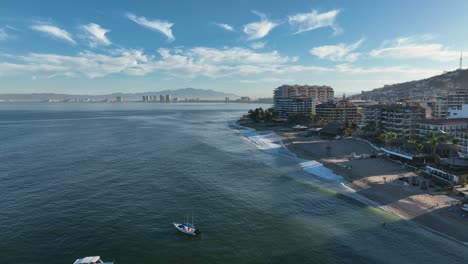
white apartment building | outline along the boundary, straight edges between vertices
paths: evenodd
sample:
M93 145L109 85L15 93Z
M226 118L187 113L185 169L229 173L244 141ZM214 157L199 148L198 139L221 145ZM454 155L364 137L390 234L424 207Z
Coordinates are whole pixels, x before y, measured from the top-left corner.
M274 89L274 110L281 118L286 118L292 114L315 115L315 109L316 105L324 102L333 101L334 97L334 93L333 88L326 86L295 85L284 85Z
M446 134L457 138L459 141L457 144L457 148L459 152L459 156L462 158L468 158L468 118L454 118L452 119L437 119L425 120L418 123L417 134L418 136L425 137L431 132L435 134Z
M464 89L460 89L446 96L442 97L437 97L434 103L432 114L434 117L439 118L447 118L448 116L448 110L451 109L456 109L461 108L463 104L468 104L468 92Z
M464 104L460 107L454 108L449 108L448 110L447 119L462 118L468 118L468 104Z
M284 98L303 97L314 98L319 103L323 103L334 100L334 93L333 88L328 86L306 85L282 85L274 90L274 98Z
M361 121L361 128L372 123L374 124L376 130L382 129L385 132L393 132L400 136L409 136L415 134L415 130L419 121L425 119L425 109L419 106L412 105L408 106L400 105L375 105L367 107L364 111Z
M296 97L298 98L279 98L275 99L274 107L274 111L280 115L278 116L282 118L286 118L293 114L300 114L308 116L311 115L315 115L315 109L317 104L314 98L300 97L302 98Z

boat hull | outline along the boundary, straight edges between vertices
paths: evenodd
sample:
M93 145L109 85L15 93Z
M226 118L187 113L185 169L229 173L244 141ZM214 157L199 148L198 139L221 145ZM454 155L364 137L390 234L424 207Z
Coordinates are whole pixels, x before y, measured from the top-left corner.
M173 224L177 230L185 234L195 236L199 234L200 234L199 230L198 230L194 228L189 227L179 223L173 223Z

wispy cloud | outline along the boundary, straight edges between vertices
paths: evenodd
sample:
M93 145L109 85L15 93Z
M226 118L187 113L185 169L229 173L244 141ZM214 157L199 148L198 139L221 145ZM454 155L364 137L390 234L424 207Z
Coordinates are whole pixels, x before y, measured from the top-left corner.
M98 53L87 51L83 51L76 55L70 56L46 53L32 53L25 56L17 56L12 61L0 63L0 71L6 76L11 76L16 74L27 73L36 76L50 78L57 76L76 77L83 76L89 78L103 77L111 74L120 73L130 75L141 75L145 73L140 66L145 65L148 61L147 57L139 50L115 50L109 53ZM10 55L9 59L12 59Z
M220 78L226 76L244 76L269 72L278 72L282 65L295 62L298 58L279 55L278 51L266 52L257 52L253 50L239 47L228 47L220 49L201 47L186 49L177 48L173 49L158 49L158 56L145 54L142 50L126 49L120 49L108 50L102 53L84 51L72 56L54 54L32 53L25 56L17 56L6 54L0 54L3 62L0 63L0 76L11 76L24 73L36 76L48 78L58 76L95 78L115 74L138 76L157 72L171 76L178 76L191 77L202 76L212 78Z
M274 83L281 84L288 83L292 83L296 81L295 79L280 78L270 77L272 78L268 78L250 79L244 79L239 81L242 83Z
M85 37L88 41L90 47L104 46L108 46L113 43L108 39L106 35L110 30L103 28L99 25L94 23L89 23L89 24L81 26L81 28L85 33Z
M202 77L219 79L224 78L237 77L237 80L253 80L257 79L263 82L281 82L281 80L310 78L310 76L329 76L333 78L338 75L344 78L357 79L404 80L427 77L441 72L440 69L403 66L379 67L357 67L353 65L343 64L327 67L308 64L299 64L297 57L284 56L277 51L261 52L246 48L238 47L227 47L220 49L205 47L183 48L179 47L171 49L159 48L156 54L147 54L143 50L127 49L106 49L98 52L84 51L69 56L49 53L32 53L22 56L0 53L0 77L24 76L42 78L52 78L59 76L74 78L82 77L91 79L113 75L141 76L149 74L158 74L164 77L180 77L189 78Z
M9 36L5 30L4 28L0 28L0 41L3 41L9 38Z
M221 28L227 31L235 31L234 27L228 24L222 23L216 23L214 24Z
M247 35L247 40L251 40L260 39L268 35L270 31L274 29L278 24L272 21L268 20L265 14L259 12L253 11L251 11L255 14L259 16L261 20L258 22L254 22L246 24L243 28L243 32Z
M44 33L54 38L67 41L68 42L75 45L77 44L75 40L73 39L71 34L65 30L60 28L59 27L47 24L38 24L31 26L32 27L30 28L36 31Z
M321 13L313 9L310 13L301 13L294 15L288 17L288 21L290 25L294 28L296 34L316 29L325 27L329 27L333 29L335 34L338 34L342 32L342 30L335 21L337 17L341 11L339 9L335 9L327 12Z
M452 50L441 44L435 43L428 43L429 40L432 40L432 35L426 35L419 36L408 36L402 37L392 40L388 40L383 42L380 48L375 49L370 52L370 56L378 58L408 59L426 59L444 62L449 61L456 61L460 55L460 51Z
M136 23L142 26L159 32L165 35L169 41L174 41L175 39L172 32L172 27L174 24L170 22L161 20L148 20L147 18L143 17L138 17L135 15L127 12L126 17Z
M364 42L364 39L361 39L356 42L352 44L346 45L348 44L341 43L337 45L330 45L315 47L310 50L311 54L318 57L322 59L328 59L332 61L341 61L352 62L356 61L359 57L360 53L353 52Z
M266 46L266 42L253 42L255 43L251 43L250 47L253 49L261 49L265 47Z

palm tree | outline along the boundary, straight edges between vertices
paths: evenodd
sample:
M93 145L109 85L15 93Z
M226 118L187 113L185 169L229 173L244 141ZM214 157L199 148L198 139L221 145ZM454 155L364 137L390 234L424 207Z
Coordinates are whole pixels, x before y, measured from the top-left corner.
M437 137L431 130L427 136L427 142L431 147L431 155L434 157L436 153L437 147L439 143L439 137Z
M453 137L450 139L451 145L451 152L454 150L456 150L455 144L456 146L459 141L460 141L459 138L455 137ZM451 153L452 158L452 167L454 164L454 155L455 154Z
M424 148L424 145L421 143L420 143L416 145L416 148L419 153L421 153Z
M384 141L385 142L385 146L387 146L388 143L389 135L388 133L383 133L380 135L380 139Z

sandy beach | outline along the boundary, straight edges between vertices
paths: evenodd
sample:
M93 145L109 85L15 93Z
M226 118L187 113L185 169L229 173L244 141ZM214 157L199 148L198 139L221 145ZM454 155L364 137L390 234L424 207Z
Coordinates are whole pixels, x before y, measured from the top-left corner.
M432 186L425 190L411 184L412 178L416 177L419 182L425 181L429 183L430 180L417 175L414 171L386 158L381 155L375 158L367 158L355 159L354 157L364 154L379 154L377 150L368 143L357 139L344 139L338 140L322 139L317 136L307 136L308 132L292 130L288 128L273 126L267 123L255 123L244 120L238 124L260 130L273 130L282 138L284 146L301 158L319 161L335 173L341 176L347 181L346 185L359 194L379 204L381 208L390 212L406 220L411 220L426 228L462 242L468 242L468 214L464 215L459 206L453 206L461 202L460 197L436 185ZM402 179L407 178L407 182Z

